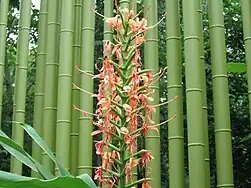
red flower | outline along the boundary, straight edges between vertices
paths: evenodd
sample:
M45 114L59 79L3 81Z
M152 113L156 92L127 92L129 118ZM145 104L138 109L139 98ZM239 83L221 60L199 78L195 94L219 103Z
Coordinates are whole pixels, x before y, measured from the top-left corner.
M154 157L153 157L151 152L147 150L142 150L145 152L141 154L141 161L143 165L143 167L147 167L152 159L154 159Z
M95 169L95 173L94 180L102 181L104 179L102 171L102 169L103 168L99 167Z

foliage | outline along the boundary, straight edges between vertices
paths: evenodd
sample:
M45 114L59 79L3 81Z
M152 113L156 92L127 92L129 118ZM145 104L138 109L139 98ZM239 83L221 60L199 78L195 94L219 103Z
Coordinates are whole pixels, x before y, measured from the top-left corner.
M229 84L230 102L233 146L234 172L235 184L235 188L250 187L251 183L251 168L249 168L251 164L251 140L240 142L241 140L249 135L251 130L250 127L248 103L246 73L229 73ZM8 135L11 136L11 123L8 122L12 119L12 102L14 78L14 68L16 56L16 40L18 16L17 12L19 5L19 1L15 0L10 0L10 7L8 24L7 45L7 63L5 71L4 90L2 130ZM244 48L242 27L241 8L239 0L224 0L224 13L226 33L227 51L227 62L233 62L244 63ZM207 11L207 1L203 1L203 7L202 11L203 15L205 46L205 55L207 82L208 110L210 150L211 178L211 187L215 187L216 179L214 140L214 118L213 118L211 66L209 46L209 34ZM32 125L33 109L33 105L35 76L35 68L36 48L35 43L37 39L37 25L38 11L33 8L33 12L31 22L32 27L30 40L34 46L31 51L31 55L28 68L28 79L26 112L26 122ZM161 162L162 174L161 172L162 187L168 187L168 151L167 126L162 126L160 132L161 138ZM102 52L103 21L101 17L96 17L95 46L95 63L100 63L99 56ZM166 35L165 24L163 21L159 26L159 55L160 67L162 68L166 65L165 41ZM9 170L9 154L4 150L0 148L0 169L7 171ZM160 94L163 101L167 100L166 75L164 75L164 79L160 81ZM165 0L158 0L158 13L160 17L165 10ZM29 154L31 150L31 137L25 136L25 149ZM161 121L165 120L167 116L167 106L161 106ZM184 102L184 122L185 146L187 146L186 127L186 106ZM102 13L104 4L103 1L96 1L96 9ZM100 162L94 154L93 159L93 163L95 167ZM138 10L141 10L143 6L143 0L138 0ZM30 168L24 168L24 175L29 176L30 172ZM185 177L188 179L187 166L187 155L185 155L186 169ZM182 12L180 10L181 16L181 31L183 31ZM182 57L181 65L184 63L184 57ZM187 154L187 147L185 147L185 154ZM183 85L185 84L185 80L183 76ZM183 45L181 50L183 53Z
M58 177L53 176L50 172L45 169L43 165L42 165L34 159L17 144L9 138L6 134L1 131L0 134L0 145L15 157L21 162L28 166L32 169L37 172L42 176L44 180L40 180L35 178L31 178L14 174L8 173L0 170L0 185L6 187L11 187L15 186L22 187L31 187L35 186L47 188L52 187L57 187L62 188L66 187L70 185L76 187L96 188L95 184L90 177L86 174L81 175L76 177L74 177L62 166L42 139L36 132L32 127L26 124L20 124L25 130L33 139L45 152L55 163L59 169L60 176Z

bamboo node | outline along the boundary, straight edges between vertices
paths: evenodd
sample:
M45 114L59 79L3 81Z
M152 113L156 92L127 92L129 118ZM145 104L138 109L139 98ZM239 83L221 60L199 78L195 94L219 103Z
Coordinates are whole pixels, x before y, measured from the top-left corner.
M56 123L71 123L71 121L69 120L57 120Z
M104 31L104 35L109 34L113 34L113 32L111 31ZM103 41L104 41L104 40L103 39Z
M182 88L182 85L171 85L167 86L167 89L176 88Z
M80 120L93 120L93 118L89 117L85 117L83 116L78 119Z
M221 184L216 186L218 187L217 188L226 187L230 188L228 187L234 187L234 184Z
M80 31L84 31L86 30L89 31L87 30L94 31L96 30L92 27L84 27L80 29L82 30Z
M160 136L148 136L145 138L160 138Z
M54 66L59 66L57 62L46 62L45 66L53 65Z
M57 110L57 108L55 107L45 107L44 110Z
M166 41L169 40L173 39L177 40L181 40L181 37L175 36L169 36L171 37L167 37L166 40Z
M73 74L60 74L58 75L59 79L61 77L70 77L71 79L72 75Z
M75 3L74 6L79 7L83 8L82 7L82 4L80 3Z
M159 40L160 39L155 39L151 38L153 39L146 39L145 42L157 42L158 44Z
M200 41L200 38L197 36L189 36L187 37L186 38L185 36L184 41L191 39L196 39Z
M212 24L214 25L210 25L209 28L210 29L219 27L220 28L226 29L225 28L223 24Z
M19 66L18 68L23 70L27 70L28 69L27 66Z
M25 110L16 110L16 113L25 113Z
M219 78L223 78L221 77L226 78L227 78L229 77L225 74L215 74L217 75L213 75L212 78L212 79Z
M7 28L7 23L3 22L0 22L0 26L6 26Z
M20 26L19 30L25 30L30 31L30 28L29 27L21 26Z
M210 162L210 159L209 158L205 158L205 162Z
M203 146L204 148L205 144L201 143L190 143L189 142L188 147L197 146Z
M91 166L78 166L77 169L93 169L93 167Z
M68 33L68 32L72 34L75 33L70 29L62 29L61 28L60 33L66 33L64 32Z
M168 140L184 140L184 137L182 136L172 136L168 137Z
M39 12L39 16L44 15L48 15L48 12Z
M51 25L56 25L60 26L60 23L58 22L48 22L48 26Z
M34 97L35 95L35 97L38 96L44 96L44 93L35 93Z
M208 110L208 107L207 106L203 106L202 109Z
M244 41L246 41L251 40L251 37L244 37Z
M232 132L231 129L218 129L214 131L215 133L226 132Z
M79 44L74 44L73 47L81 48L81 45Z
M70 136L79 136L79 133L70 133Z
M197 91L202 92L202 89L198 88L190 88L185 90L187 91L185 92Z

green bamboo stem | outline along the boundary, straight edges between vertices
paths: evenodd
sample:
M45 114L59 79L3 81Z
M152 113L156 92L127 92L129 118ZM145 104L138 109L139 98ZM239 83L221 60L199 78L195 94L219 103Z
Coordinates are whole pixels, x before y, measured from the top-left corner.
M201 45L200 38L200 14L198 10L200 6L200 0L193 0L189 1L183 0L183 7L184 29L184 42L186 70L185 72L186 76L186 87L187 109L187 116L188 120L187 124L188 128L188 146L189 168L189 186L195 188L200 188L205 187L205 165L204 148L203 126L202 98L202 85L201 81L202 77L201 71L202 64L200 58L200 51Z
M17 90L16 92L17 88L16 85L18 77L18 73L19 61L18 62L19 57L19 53L17 53L17 55L15 63L15 82L13 99L13 113L12 117L13 121L15 121L15 117L16 113L15 114L16 108L16 100ZM10 172L13 172L13 166L14 160L15 158L11 156L10 163ZM20 47L20 43L18 39L17 41L17 52L19 52ZM20 28L20 20L19 18L18 25ZM20 30L18 30L18 37L20 34ZM13 123L12 125L13 127L17 124ZM20 167L21 169L21 166Z
M212 71L212 75L214 107L215 127L215 135L216 157L217 181L217 187L228 187L226 188L234 187L233 176L232 149L231 137L230 114L229 103L228 82L226 56L225 34L224 23L223 8L223 4L222 0L208 0L209 16L210 40L211 49Z
M160 167L161 167L160 162L160 147L159 138L158 134L154 131L149 131L149 132L145 142L146 144L146 149L152 151L152 154L154 158L155 159L151 161L150 166L152 170L150 174L150 178L152 179L151 184L152 187L161 187L161 179L160 181L161 176ZM152 73L154 74L159 71L158 50L158 30L156 26L155 28L154 28L147 33L146 38L146 42L144 46L144 66L146 69L150 69L154 72ZM144 9L145 15L147 14L148 10L148 6L150 6L150 11L148 17L148 25L154 25L158 22L157 11L157 1L155 0L145 0L144 3ZM159 117L160 115L159 107L156 108L156 113L152 114L152 119L157 125L160 121ZM159 90L155 90L155 93L153 93L154 102L151 104L159 104ZM156 81L153 85L158 87L159 85L159 81Z
M126 8L130 8L131 0L119 0L119 7L123 8L121 9Z
M250 54L251 48L251 19L250 21L251 15L251 1L249 0L241 0L242 15L243 29L244 36L245 50L246 63L247 67L247 71L248 79L247 77L248 83L248 92L249 104L250 116L251 114L251 76L251 52Z
M95 17L94 13L90 11L90 7L94 8L94 1L83 1L82 22L82 26L81 33L82 37L81 42L82 47L81 52L81 64L80 68L83 70L93 74L94 72L94 51L95 21ZM78 173L80 174L87 173L92 176L92 145L93 141L91 134L93 130L93 125L91 121L82 113L80 114L79 135L79 150ZM88 94L81 92L80 95L80 107L81 109L89 112L93 112L93 98ZM93 93L93 79L85 74L81 74L80 79L80 87L92 93Z
M44 85L45 73L46 49L46 40L44 40L47 36L48 11L48 0L41 0L40 7L39 19L39 23L38 48L37 56L36 75L35 95L34 100L34 121L33 126L37 133L42 136L43 130L42 131L43 125L43 117L44 95ZM32 144L32 155L38 162L42 162L42 151L40 147L33 141ZM33 171L32 172L32 176L35 177L39 177L38 174Z
M185 184L184 173L184 146L183 123L183 114L182 91L182 77L181 50L180 32L179 5L179 0L167 0L166 3L167 19L166 17L167 37L167 50L168 82L167 88L168 90L168 100L171 100L173 97L178 96L178 99L168 104L168 118L171 118L175 113L177 118L169 122L168 126L169 160L169 187L172 188L178 187L180 188L184 188Z
M15 117L14 121L25 123L25 111L26 93L27 73L27 69L29 49L29 36L30 28L31 6L31 0L21 0L20 3L20 18L19 37L18 41L19 43L19 49L17 57L18 67L18 72L16 81L18 81L15 83L16 91L15 89L16 95L16 105L14 113L15 113L14 117ZM13 125L12 139L21 146L23 146L24 138L24 133L22 127L17 125ZM18 160L14 159L13 159L12 163L13 161L11 172L19 174L23 173L22 172L22 165Z
M202 0L200 0L200 7L198 7L198 10L200 10L200 22L199 20L200 28L199 32L200 44L200 52L201 68L202 96L202 103L203 107L202 108L203 114L202 119L203 117L203 125L204 129L203 133L204 137L204 141L205 147L204 146L205 151L204 155L205 159L205 184L207 185L204 185L208 188L210 187L210 160L209 151L208 124L208 119L207 96L206 78L205 71L205 66L204 47L204 43L203 28L204 30L203 23L203 13L201 9L202 7Z
M0 122L2 122L2 114L3 96L3 88L4 74L5 58L6 42L6 38L7 26L8 16L9 0L4 0L6 1L0 1ZM1 125L0 128L1 130Z
M73 49L73 31L74 5L71 1L67 0L62 0L61 19L60 42L59 51L60 49L59 56L59 67L58 82L57 113L56 136L56 155L57 157L66 169L70 169L70 144L71 122L71 113L72 105L71 101L72 77L72 63L73 57L72 59L73 53L72 55ZM57 175L58 170L59 169L55 169Z
M80 83L80 76L79 72L76 71L75 66L80 66L81 46L81 28L82 16L81 18L82 12L82 0L75 0L74 5L74 34L73 55L73 67L72 71L73 77L73 83L77 85L81 84ZM71 174L75 176L77 175L78 158L78 154L79 134L79 118L80 116L79 111L73 109L72 112L71 136L71 166L70 171L71 169ZM77 89L72 88L72 104L78 106L79 106L80 95L80 91Z
M55 150L56 122L57 104L57 100L58 66L58 55L59 51L58 47L59 43L59 32L60 24L59 20L60 0L56 0L52 1L48 1L48 24L47 47L47 52L45 68L44 104L44 112L43 137L45 142L54 153ZM50 158L44 152L43 154L42 162L45 166L50 172L54 172L54 165Z

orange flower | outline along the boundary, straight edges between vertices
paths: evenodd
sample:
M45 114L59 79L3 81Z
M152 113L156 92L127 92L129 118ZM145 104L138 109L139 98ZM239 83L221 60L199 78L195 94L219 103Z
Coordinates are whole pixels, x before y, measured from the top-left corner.
M130 158L129 161L125 166L126 181L127 182L128 182L128 178L132 179L130 180L132 181L133 174L132 173L132 168L136 167L139 163L140 159L138 159Z
M151 152L147 150L142 150L145 152L141 154L141 158L143 166L143 167L147 167L152 159L154 159L154 157L153 157Z
M148 181L144 181L142 185L142 188L151 188L150 182Z

